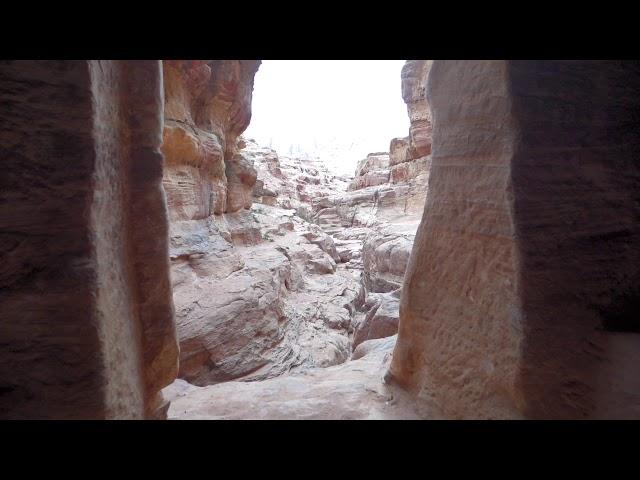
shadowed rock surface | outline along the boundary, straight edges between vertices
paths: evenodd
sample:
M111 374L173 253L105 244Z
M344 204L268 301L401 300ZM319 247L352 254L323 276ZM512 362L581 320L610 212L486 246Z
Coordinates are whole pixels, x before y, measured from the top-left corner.
M640 385L636 371L640 341L633 328L639 318L628 309L637 299L640 235L640 162L640 136L637 124L640 107L640 68L638 62L590 61L435 61L431 70L428 94L434 117L433 156L427 203L409 263L402 294L399 334L391 371L396 381L408 388L432 411L449 418L640 418ZM619 328L606 326L611 313L618 321Z
M161 65L159 61L0 61L0 152L3 163L0 193L1 254L0 269L0 395L0 417L13 419L162 418L167 407L157 392L176 378L178 349L175 334L167 252L167 215L162 188L161 123L162 116Z

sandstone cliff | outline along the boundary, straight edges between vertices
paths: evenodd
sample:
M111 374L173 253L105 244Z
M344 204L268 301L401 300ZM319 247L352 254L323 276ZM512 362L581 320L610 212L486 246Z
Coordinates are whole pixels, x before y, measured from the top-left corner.
M181 61L169 60L163 62L165 97L164 126L162 150L165 156L165 168L163 182L167 196L171 221L197 220L250 207L252 190L256 177L254 169L237 151L236 139L248 126L251 116L251 101L254 76L259 66L260 61Z

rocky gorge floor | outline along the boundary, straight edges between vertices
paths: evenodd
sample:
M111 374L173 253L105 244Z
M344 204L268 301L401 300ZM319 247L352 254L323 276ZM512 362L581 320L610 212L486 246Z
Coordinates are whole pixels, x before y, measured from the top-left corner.
M283 156L252 141L241 139L239 151L257 171L251 206L234 213L171 223L171 251L174 298L181 351L180 378L164 390L165 399L171 402L167 416L174 419L201 418L327 418L418 418L397 389L385 383L384 377L393 352L398 325L400 289L426 194L428 157L407 160L406 148L395 149L390 153L371 154L359 163L354 179L330 174L321 162Z
M254 382L227 382L205 387L194 386L183 380L178 380L165 389L165 395L172 402L168 414L168 419L229 419L276 420L299 419L349 420L368 419L418 419L423 417L416 412L414 405L403 390L385 383L383 378L390 359L396 336L366 341L358 347L349 361L328 368L314 368L295 374L284 375L267 380Z

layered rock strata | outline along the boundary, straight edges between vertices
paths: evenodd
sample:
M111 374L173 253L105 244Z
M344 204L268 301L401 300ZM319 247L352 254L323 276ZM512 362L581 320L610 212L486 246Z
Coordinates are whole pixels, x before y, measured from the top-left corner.
M250 207L256 174L251 164L237 150L236 140L249 124L251 116L251 102L254 76L259 66L259 61L222 60L218 61L182 61L170 60L163 62L165 98L165 120L162 149L165 156L165 168L163 182L166 191L172 225L176 222L203 219L213 215L233 212Z
M429 73L433 62L432 60L410 60L405 63L401 73L402 85L402 97L407 106L410 123L410 129L406 151L406 157L408 161L429 155L431 151L432 139L432 116L427 97L426 90ZM391 164L402 163L400 160ZM401 156L396 159L401 160Z

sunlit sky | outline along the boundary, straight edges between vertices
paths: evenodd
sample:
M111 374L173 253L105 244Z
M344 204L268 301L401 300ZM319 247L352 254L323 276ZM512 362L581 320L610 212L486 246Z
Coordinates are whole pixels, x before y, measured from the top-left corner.
M391 138L408 136L409 122L406 107L401 96L401 70L405 60L263 60L255 78L252 108L252 121L244 135L275 149L281 154L300 153L319 157L327 162L328 167L339 173L353 173L358 161L369 153L387 151Z

